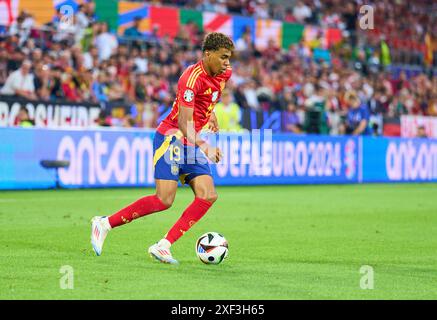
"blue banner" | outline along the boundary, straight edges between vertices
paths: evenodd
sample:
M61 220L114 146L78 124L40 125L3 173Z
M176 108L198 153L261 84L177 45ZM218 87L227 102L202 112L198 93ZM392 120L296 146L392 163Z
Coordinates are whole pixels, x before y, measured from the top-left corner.
M437 182L437 140L433 139L422 139L416 138L412 139L390 138L378 138L362 137L363 152L362 161L363 182Z
M221 148L225 158L218 164L210 164L216 185L306 184L330 184L372 182L407 182L412 181L437 182L437 140L363 137L275 134L270 131L253 130L251 134L228 134L208 137L211 143ZM43 160L70 160L69 168L59 170L60 183L65 187L81 187L85 188L104 187L153 186L153 131L131 129L63 130L24 128L0 128L0 189L22 189L47 188L55 186L55 172L45 169L39 164Z
M232 185L286 184L350 183L358 181L358 139L350 137L337 137L310 135L304 136L285 134L257 134L258 130L253 130L252 134L238 135L220 135L216 145L224 152L223 161L216 165L211 166L214 178L217 184Z
M128 186L150 186L154 184L153 173L153 132L138 130L119 130L105 129L84 131L80 130L59 130L24 128L0 128L0 164L0 188L7 189L45 188L54 185L54 172L43 168L39 162L43 160L70 160L70 166L66 169L59 169L59 175L61 184L66 187L105 187Z

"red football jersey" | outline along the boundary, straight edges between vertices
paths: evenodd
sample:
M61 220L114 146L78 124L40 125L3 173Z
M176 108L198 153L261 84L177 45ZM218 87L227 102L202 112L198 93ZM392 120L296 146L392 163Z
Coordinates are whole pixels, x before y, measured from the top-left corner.
M213 77L206 72L202 60L197 63L188 67L183 73L179 79L178 84L177 95L172 107L170 114L161 122L157 129L158 132L165 135L170 130L178 129L178 120L179 106L181 106L193 108L193 118L195 125L195 130L197 134L208 122L211 114L216 104L220 100L221 94L232 73L231 67L221 74Z

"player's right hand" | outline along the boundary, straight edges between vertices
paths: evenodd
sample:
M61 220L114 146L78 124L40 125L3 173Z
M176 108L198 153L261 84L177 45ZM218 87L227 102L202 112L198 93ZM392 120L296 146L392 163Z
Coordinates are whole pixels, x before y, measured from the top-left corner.
M220 149L216 147L209 146L205 149L205 153L208 158L209 159L213 162L217 163L222 159L223 155Z

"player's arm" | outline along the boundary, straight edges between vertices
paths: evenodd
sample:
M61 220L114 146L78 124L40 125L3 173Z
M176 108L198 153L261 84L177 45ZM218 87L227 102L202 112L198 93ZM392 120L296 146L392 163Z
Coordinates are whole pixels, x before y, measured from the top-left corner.
M182 106L184 105L179 105L178 126L182 133L187 139L191 143L199 147L206 155L210 160L217 163L221 160L222 156L220 149L211 146L197 135L195 131L195 126L193 118L193 108Z
M208 129L215 133L219 131L219 126L218 121L216 117L215 112L212 112L210 116L210 118L208 122Z

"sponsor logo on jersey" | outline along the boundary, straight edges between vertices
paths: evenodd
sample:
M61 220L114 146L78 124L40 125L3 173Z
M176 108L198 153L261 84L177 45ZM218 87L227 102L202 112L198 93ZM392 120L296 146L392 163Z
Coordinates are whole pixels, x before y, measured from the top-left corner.
M226 83L225 81L221 81L220 83L220 87L221 91L223 91L225 87Z

